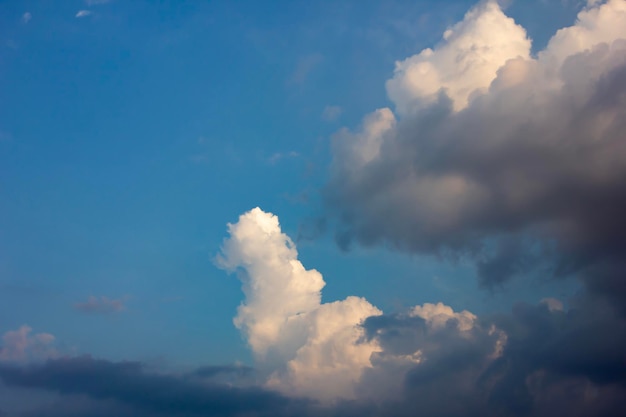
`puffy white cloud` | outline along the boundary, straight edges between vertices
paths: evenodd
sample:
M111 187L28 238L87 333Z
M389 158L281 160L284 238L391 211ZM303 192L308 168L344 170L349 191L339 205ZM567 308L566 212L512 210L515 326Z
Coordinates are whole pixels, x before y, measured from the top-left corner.
M17 330L5 332L2 338L2 344L0 347L0 362L21 363L43 360L57 356L57 352L53 345L55 338L53 335L46 333L31 334L32 330L29 326L23 325Z
M476 326L476 316L467 311L455 312L452 308L441 303L416 306L397 320L411 334L420 336L397 337L402 331L391 332L402 347L394 346L375 328L386 331L393 327L379 309L363 298L352 296L340 301L321 304L321 291L325 283L319 271L305 269L299 260L296 248L290 238L282 232L276 216L256 208L239 217L238 223L228 225L230 237L224 241L217 263L224 269L237 272L243 284L245 300L239 307L235 323L244 333L261 369L268 375L267 386L290 395L302 395L326 401L342 398L378 397L387 398L390 390L399 389L403 380L402 375L418 365L431 361L438 345L446 340L470 340L478 335L489 353L498 350L498 337ZM372 378L388 379L385 391L372 385ZM380 318L382 326L371 321ZM364 373L370 375L367 380L363 380Z
M284 392L306 395L321 399L354 396L353 388L363 369L370 366L370 354L378 349L376 344L361 341L363 333L360 324L368 317L382 313L363 298L349 297L345 300L321 305L321 290L325 283L320 273L315 270L307 270L298 259L296 247L289 237L281 231L278 218L274 215L256 208L240 216L238 223L227 225L231 237L224 241L221 254L217 259L218 266L230 270L238 269L246 300L240 305L234 322L244 333L261 366L265 366L270 373L268 385Z
M477 318L475 315L466 310L459 313L455 313L452 308L440 302L436 304L426 303L422 306L416 306L410 311L410 316L417 316L422 318L433 328L444 328L449 320L455 320L457 328L461 331L467 331L472 329Z
M467 13L463 21L444 32L443 42L434 49L427 48L415 55L397 63L393 78L387 82L387 92L400 114L405 114L433 103L442 89L451 100L456 111L466 108L473 94L484 92L495 78L498 70L510 59L530 57L531 44L524 29L503 13L496 1L488 1L479 5Z
M610 43L617 39L626 38L626 0L609 0L605 2L597 1L590 1L587 8L580 12L575 25L560 30L553 36L545 50L539 54L539 59L546 62L553 68L558 68L567 58L583 51L588 50L601 43Z

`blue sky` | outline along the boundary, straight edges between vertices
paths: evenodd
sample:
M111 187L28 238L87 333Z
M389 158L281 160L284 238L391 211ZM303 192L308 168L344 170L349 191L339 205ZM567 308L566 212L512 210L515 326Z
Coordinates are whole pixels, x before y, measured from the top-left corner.
M334 239L344 213L359 211L349 204L329 209L323 194L335 186L349 193L351 185L340 184L329 167L338 160L332 145L342 130L356 133L365 115L381 107L394 107L384 83L394 76L394 63L440 44L444 31L459 22L476 1L379 0L239 2L213 1L36 1L0 2L0 334L25 326L54 335L58 349L72 355L88 354L113 361L132 360L176 369L241 362L254 367L254 352L232 320L244 298L239 280L214 264L227 233L226 223L236 223L239 215L257 206L280 217L281 230L295 241L303 267L319 269L327 283L321 301L330 302L357 294L390 315L420 304L443 302L457 311L468 310L480 316L504 313L520 302L535 304L548 296L566 302L581 291L582 280L543 277L544 270L526 270L523 276L481 287L470 246L449 257L430 249L418 250L396 235L384 235L369 245L367 233L354 229L351 250L342 250ZM512 0L503 5L504 12L528 31L534 58L559 28L573 25L585 2L546 0ZM522 225L512 233L534 233L534 229Z

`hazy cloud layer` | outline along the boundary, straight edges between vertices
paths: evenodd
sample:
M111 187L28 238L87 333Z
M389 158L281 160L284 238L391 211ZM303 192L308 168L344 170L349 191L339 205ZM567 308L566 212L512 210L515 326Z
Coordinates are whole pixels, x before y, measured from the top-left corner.
M95 297L97 296L90 296L87 301L74 304L74 308L78 311L90 314L108 314L120 312L125 309L125 299L111 299L105 296Z
M347 247L353 239L366 246L388 241L401 250L431 253L468 253L476 258L483 283L491 285L541 265L562 276L586 270L585 280L593 291L618 290L624 295L622 268L609 266L626 255L626 225L623 215L626 207L626 0L611 0L591 4L580 13L574 26L558 31L536 58L528 55L530 45L524 30L503 14L495 2L485 2L468 13L463 21L447 31L441 44L398 63L394 77L386 83L388 92L397 109L380 109L367 116L357 132L342 130L334 138L331 178L325 190L327 208L338 221L338 242ZM600 283L591 277L599 267L607 275Z
M232 416L252 416L295 415L287 410L292 406L297 406L301 401L287 399L277 394L257 388L240 388L199 380L196 375L170 375L151 373L145 370L142 364L135 362L112 362L85 357L50 360L44 364L22 367L0 366L0 378L9 386L58 392L61 396L54 406L31 412L24 415L53 416L69 415L96 416L104 415L103 410L116 415L131 416L204 416L209 415Z

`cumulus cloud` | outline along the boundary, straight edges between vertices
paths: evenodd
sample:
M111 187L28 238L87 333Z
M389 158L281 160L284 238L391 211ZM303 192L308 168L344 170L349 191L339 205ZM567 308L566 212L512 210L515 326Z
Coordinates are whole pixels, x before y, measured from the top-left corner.
M321 399L354 396L353 388L364 368L370 366L369 360L371 353L377 350L376 344L360 341L363 333L359 325L368 317L382 313L363 298L353 297L332 303L321 304L321 291L325 284L321 274L315 270L307 270L298 259L297 249L291 239L281 231L278 218L274 215L256 208L240 216L238 223L227 225L230 237L224 241L221 255L217 258L218 266L232 271L237 270L243 285L246 300L239 306L235 324L245 335L260 364L270 371L268 385L284 392L302 394Z
M44 360L56 356L57 352L53 345L55 338L52 334L44 333L31 334L33 329L28 326L23 324L19 329L12 331L7 331L2 337L2 344L0 347L0 362L17 363L24 363Z
M108 314L120 312L125 309L125 299L111 299L105 296L98 297L94 296L90 296L87 301L74 304L74 308L78 311L91 314Z
M218 265L225 269L238 272L246 298L239 308L235 323L243 332L256 357L259 366L267 375L265 386L292 396L302 395L323 401L349 399L361 401L365 398L386 400L398 397L403 391L404 375L422 366L431 367L443 345L454 339L473 346L479 340L485 354L483 360L488 361L498 357L506 344L506 334L492 323L488 329L479 324L477 316L467 311L455 312L452 308L441 303L416 306L401 315L383 316L381 311L362 298L351 296L341 301L321 303L321 291L325 283L319 271L305 269L298 259L297 249L289 237L281 231L278 217L256 208L240 216L237 223L228 225L230 237L224 241L221 254L217 259ZM394 327L400 323L404 330ZM385 333L394 338L387 340Z
M504 14L496 1L487 1L468 12L463 21L444 32L442 43L434 49L427 48L418 54L396 63L394 77L387 82L388 95L395 104L399 113L406 114L412 110L421 108L436 101L438 94L442 91L451 99L454 110L466 108L471 97L485 91L496 77L497 70L509 60L519 57L529 59L531 44L524 29Z
M530 43L524 29L503 14L496 2L487 1L472 9L461 22L447 31L441 44L398 63L393 78L387 82L387 92L396 109L380 109L365 117L361 128L353 132L345 129L334 135L331 177L324 191L329 214L338 220L337 242L346 247L354 240L366 245L388 242L402 250L429 253L459 253L473 255L485 286L501 282L512 276L522 274L540 265L561 276L584 271L587 287L610 294L602 288L611 288L625 294L623 268L609 266L626 255L624 212L626 208L626 51L626 0L612 0L589 3L573 26L558 31L545 48L534 57L529 55ZM592 265L607 277L601 282L593 279Z

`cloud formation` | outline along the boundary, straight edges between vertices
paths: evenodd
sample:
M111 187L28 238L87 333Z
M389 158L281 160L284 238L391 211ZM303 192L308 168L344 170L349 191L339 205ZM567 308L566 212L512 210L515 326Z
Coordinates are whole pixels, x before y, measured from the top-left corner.
M93 14L94 13L89 10L81 10L77 12L75 16L77 18L83 18L89 16Z
M22 416L97 416L110 415L133 416L204 416L209 415L232 416L248 416L295 415L289 411L290 407L301 408L302 401L284 398L278 394L260 389L229 386L199 379L197 375L169 375L150 373L139 362L113 362L85 357L54 359L42 364L19 367L0 365L0 377L7 386L58 392L59 400L43 409L38 409L22 414ZM226 368L218 371L225 372Z
M105 296L98 297L94 296L90 296L87 301L74 304L74 308L78 311L91 314L108 314L120 312L126 309L124 299L111 299Z
M153 372L139 362L114 362L85 356L58 358L36 363L0 362L0 389L15 388L30 390L33 401L31 409L15 416L73 416L92 417L108 415L165 417L218 415L229 416L357 416L374 417L423 415L446 417L459 416L517 416L544 417L556 415L581 416L620 416L626 403L626 319L604 305L586 300L564 312L555 299L535 305L517 304L511 313L479 317L465 311L459 313L442 304L426 304L401 313L368 316L359 327L360 343L377 346L358 379L352 381L352 398L320 403L301 398L297 394L319 398L319 390L306 391L300 384L298 394L282 385L255 386L256 371L241 365L202 367L187 373ZM319 359L341 358L346 347L354 349L354 341L333 330L338 316L335 311L322 321L308 320L327 332L335 343L307 344L305 350ZM297 384L299 376L319 377L311 365L307 374L284 374L279 376ZM324 382L334 386L333 373ZM36 401L43 393L48 396L46 402Z
M8 331L2 335L2 345L0 345L0 362L11 363L26 363L45 360L49 358L57 356L57 352L54 346L55 337L51 334L47 333L43 333L31 334L33 329L25 324L18 329L13 331Z
M363 298L353 297L332 303L321 304L321 291L325 283L320 273L315 270L307 270L297 258L298 254L293 241L282 232L276 216L256 208L240 216L237 223L227 225L230 237L224 241L221 255L217 258L219 267L232 271L238 270L246 300L239 306L235 324L245 335L260 365L270 372L268 385L290 394L302 394L321 399L354 396L353 388L363 369L370 366L369 357L377 348L376 344L361 342L363 332L359 325L368 317L382 313Z
M334 137L331 178L325 189L326 204L332 217L338 220L337 241L346 247L354 240L367 246L384 242L410 252L471 254L476 260L483 284L492 285L541 265L562 276L583 271L588 288L607 294L618 290L625 295L623 274L614 276L624 265L614 266L626 254L624 213L626 209L626 51L626 0L610 0L590 3L579 15L575 25L559 30L536 57L529 56L530 43L524 30L504 14L494 0L482 3L467 14L464 20L447 31L441 44L397 63L394 77L387 82L388 95L397 107L380 109L365 117L361 128L355 132L342 130ZM603 280L593 278L592 266L607 275Z

